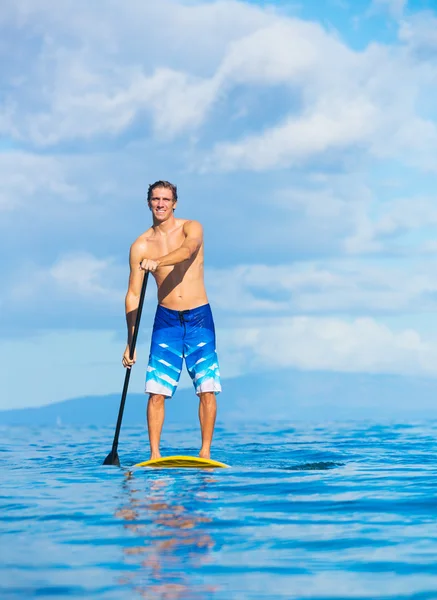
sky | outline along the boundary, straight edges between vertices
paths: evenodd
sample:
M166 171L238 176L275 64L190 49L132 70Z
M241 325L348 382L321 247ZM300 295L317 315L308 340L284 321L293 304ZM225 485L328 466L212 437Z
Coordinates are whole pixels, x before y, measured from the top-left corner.
M437 3L433 0L321 0L317 2L140 0L93 2L77 0L3 0L0 15L0 194L0 358L5 374L0 409L37 406L77 396L112 393L122 389L124 374L121 362L126 340L124 301L127 286L129 246L152 222L145 200L148 184L163 178L178 185L178 217L200 220L205 230L207 290L215 317L222 379L266 371L299 369L311 372L370 373L437 378L437 109ZM157 288L152 280L148 287L130 390L142 392ZM185 374L180 386L191 385Z

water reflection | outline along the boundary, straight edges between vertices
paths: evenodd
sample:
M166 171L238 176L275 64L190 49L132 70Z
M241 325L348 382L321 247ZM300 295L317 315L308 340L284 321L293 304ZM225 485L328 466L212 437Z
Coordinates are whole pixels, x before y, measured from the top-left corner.
M191 475L186 475L179 472L164 476L152 471L139 471L134 474L129 472L124 483L126 502L116 513L116 517L124 521L124 527L132 536L132 544L124 546L125 563L128 574L120 579L121 584L130 586L140 597L151 599L179 600L184 599L196 600L212 598L217 589L202 585L202 567L210 562L212 558L210 552L215 546L212 530L213 517L210 504L214 498L210 487L215 481L212 475L202 472Z

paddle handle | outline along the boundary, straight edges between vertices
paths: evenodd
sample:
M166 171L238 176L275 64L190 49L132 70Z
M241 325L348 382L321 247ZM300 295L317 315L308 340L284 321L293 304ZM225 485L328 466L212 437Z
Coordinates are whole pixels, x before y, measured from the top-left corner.
M132 342L130 345L130 359L132 360L134 355L137 339L143 306L144 300L147 284L149 273L147 270L144 275L137 312ZM130 370L128 368L128 373Z
M126 371L120 406L118 416L116 428L112 448L112 453L115 457L117 450L119 437L127 394L131 371L131 368L127 368ZM145 295L149 273L150 272L146 271L143 280L137 312L133 337L130 346L130 359L133 359L139 328Z

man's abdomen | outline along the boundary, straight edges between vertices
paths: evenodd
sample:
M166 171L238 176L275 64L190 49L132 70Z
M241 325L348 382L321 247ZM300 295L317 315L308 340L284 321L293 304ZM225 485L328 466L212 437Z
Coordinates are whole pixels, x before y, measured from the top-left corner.
M203 305L208 303L207 295L203 279L203 268L200 272L190 271L194 265L183 275L182 282L180 276L175 269L165 277L158 284L158 303L167 308L174 310L189 310Z

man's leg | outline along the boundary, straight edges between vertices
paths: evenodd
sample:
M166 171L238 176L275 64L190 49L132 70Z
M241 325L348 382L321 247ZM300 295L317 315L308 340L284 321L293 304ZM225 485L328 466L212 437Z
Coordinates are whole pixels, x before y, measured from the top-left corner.
M147 409L147 415L149 439L151 454L149 459L156 459L161 457L160 452L160 440L164 419L165 409L164 411L165 396L160 394L150 394Z
M164 407L165 397L171 397L176 390L181 372L183 359L183 334L184 330L180 321L178 312L158 306L156 312L152 335L148 367L146 377L145 391L149 396L147 415L149 438L151 454L151 459L160 458L160 438L164 420Z
M216 349L215 332L211 309L209 304L192 310L189 314L186 326L186 334L184 340L184 355L188 371L200 400L199 409L199 416L202 439L202 444L199 456L203 458L210 458L211 445L217 411L216 396L221 391L219 367Z
M204 392L199 395L200 400L199 405L199 417L201 429L202 445L199 455L202 458L210 459L210 451L214 429L217 409L215 393L213 392Z

